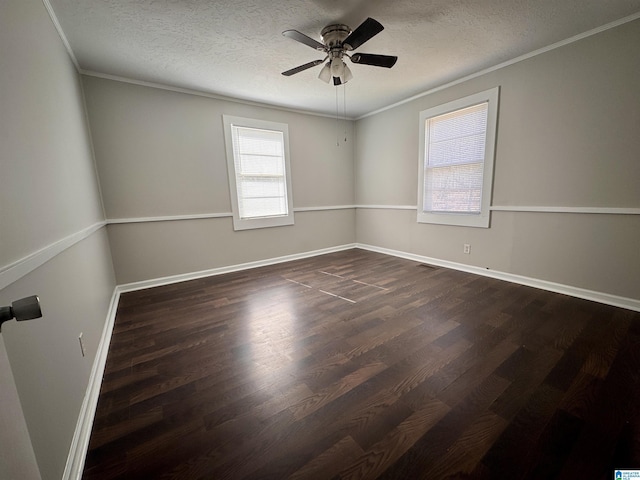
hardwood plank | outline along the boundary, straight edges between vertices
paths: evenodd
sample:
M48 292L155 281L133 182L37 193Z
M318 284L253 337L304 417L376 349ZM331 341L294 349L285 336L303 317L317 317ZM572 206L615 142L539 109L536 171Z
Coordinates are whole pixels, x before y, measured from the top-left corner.
M478 416L467 429L462 432L458 438L441 457L437 459L422 472L423 478L447 478L468 476L473 472L487 451L507 426L508 422L492 412L486 411Z
M508 381L495 375L490 375L469 395L463 399L452 409L435 425L413 444L405 454L388 468L380 478L389 479L414 478L430 478L424 476L424 472L433 467L436 463L450 448L474 420L483 415L491 404L509 385Z
M339 476L342 480L376 478L407 451L410 447L442 418L449 411L449 407L436 399L426 403L413 414L388 433L386 438L376 443L347 468L340 472Z
M297 420L301 419L328 404L373 376L381 372L388 367L382 363L374 363L365 366L347 375L334 384L315 394L310 395L301 401L289 407L289 409Z
M83 477L88 479L248 479L317 478L355 479L526 478L610 478L614 468L638 468L640 457L640 314L562 295L361 250L352 250L123 294L120 300Z
M364 453L360 447L351 437L347 436L328 449L315 457L301 468L288 477L291 480L321 480L330 478L338 473L345 466L351 462L354 457L358 457Z

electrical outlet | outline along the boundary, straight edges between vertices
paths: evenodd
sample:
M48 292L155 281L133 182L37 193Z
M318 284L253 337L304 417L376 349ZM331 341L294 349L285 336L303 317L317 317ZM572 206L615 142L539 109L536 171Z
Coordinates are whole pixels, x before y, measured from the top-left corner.
M470 254L470 244L464 244L463 249L463 253L466 254Z
M81 351L82 357L85 357L85 350L83 340L83 333L80 333L78 338Z

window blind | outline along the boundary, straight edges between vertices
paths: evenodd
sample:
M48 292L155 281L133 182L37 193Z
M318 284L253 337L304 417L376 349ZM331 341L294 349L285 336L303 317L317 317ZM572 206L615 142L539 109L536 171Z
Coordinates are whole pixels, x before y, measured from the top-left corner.
M277 131L244 127L232 125L232 132L239 215L241 219L260 218L288 215L288 209L285 170L284 139L283 132Z
M483 175L487 125L488 101L473 106L427 119L425 126L425 166L423 208L424 212L481 214Z

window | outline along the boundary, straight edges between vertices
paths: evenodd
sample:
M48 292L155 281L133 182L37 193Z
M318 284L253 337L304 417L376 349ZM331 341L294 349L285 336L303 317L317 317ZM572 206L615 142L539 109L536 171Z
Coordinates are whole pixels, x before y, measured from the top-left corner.
M233 214L234 230L290 225L294 224L291 190L288 139L288 128L286 124L223 115L228 170Z
M420 115L420 165L418 195L418 222L489 228L491 198L499 87L423 111Z

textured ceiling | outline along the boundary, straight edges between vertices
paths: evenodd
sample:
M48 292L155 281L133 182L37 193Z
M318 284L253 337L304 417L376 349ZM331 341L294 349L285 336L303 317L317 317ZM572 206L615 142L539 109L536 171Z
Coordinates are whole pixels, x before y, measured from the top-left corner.
M369 16L384 24L386 29L356 51L400 56L397 64L391 69L349 64L355 78L346 85L348 117L357 117L454 80L614 21L640 12L640 0L394 0L67 0L49 0L82 70L195 90L296 109L332 114L336 107L335 87L318 81L319 66L290 77L283 77L280 72L323 57L317 51L280 35L283 30L295 29L319 41L322 27L332 23L345 23L353 29Z

